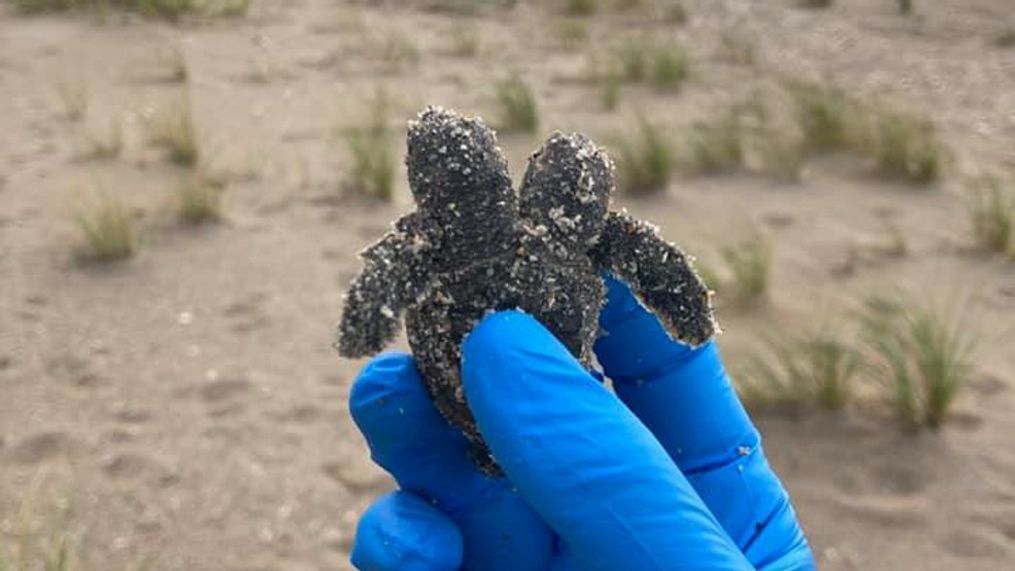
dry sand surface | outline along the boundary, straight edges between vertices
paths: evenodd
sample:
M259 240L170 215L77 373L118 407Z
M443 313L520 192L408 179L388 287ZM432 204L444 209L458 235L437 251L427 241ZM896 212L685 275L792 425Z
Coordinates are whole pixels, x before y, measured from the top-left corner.
M913 300L960 300L963 317L981 339L976 370L941 433L904 434L878 403L861 403L842 413L757 414L771 459L790 490L823 569L1015 569L1015 263L976 252L970 238L968 179L981 172L1015 170L1015 50L995 47L990 40L1015 21L1011 0L917 0L918 15L902 18L889 0L855 0L829 10L801 10L791 1L688 1L688 25L663 24L637 10L602 12L586 20L590 38L571 50L560 44L560 14L537 2L465 16L401 2L254 1L247 17L178 24L75 16L26 17L0 7L0 550L11 550L26 529L40 543L67 517L66 526L79 570L345 570L356 519L373 497L393 484L371 461L345 409L349 386L361 363L341 361L329 346L344 287L359 268L355 254L411 205L401 172L394 204L380 204L342 192L349 160L337 130L362 124L366 100L381 85L392 96L392 128L398 130L422 105L434 103L497 119L493 83L516 72L534 86L542 116L540 134L499 137L517 177L526 156L551 129L581 130L608 145L641 114L673 130L710 116L768 78L778 74L834 82L858 96L882 98L934 118L952 154L941 181L926 190L884 181L842 158L810 160L798 185L749 174L676 178L662 195L618 201L704 261L716 262L720 247L760 229L770 234L775 255L771 301L750 311L721 308L724 351L734 363L766 331L799 331L853 306L866 294L900 292ZM144 118L183 95L189 96L209 170L227 179L223 223L190 228L176 222L167 203L178 170L144 140ZM618 111L603 111L598 88L585 81L587 54L634 35L681 39L690 49L693 76L676 94L645 86L624 87ZM143 236L136 257L113 265L82 264L73 256L79 238L70 213L97 186L126 201ZM124 153L112 161L80 158L81 139L115 117L124 122ZM89 106L82 121L66 120L57 85L83 85ZM886 217L905 235L910 253L899 258L877 255ZM731 63L720 38L734 35L755 44L754 65ZM450 53L463 27L477 31L481 51L473 58ZM189 82L171 82L164 55L178 48L186 59ZM398 41L414 44L419 61L391 62L378 54Z

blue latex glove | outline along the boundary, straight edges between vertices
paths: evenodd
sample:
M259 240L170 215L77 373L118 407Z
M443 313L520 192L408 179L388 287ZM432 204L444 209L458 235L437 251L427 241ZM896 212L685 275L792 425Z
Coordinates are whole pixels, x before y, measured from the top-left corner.
M614 381L615 394L602 385L536 320L519 312L503 312L486 317L464 342L462 370L466 395L481 431L507 477L494 479L478 472L469 458L467 440L436 413L409 355L385 354L371 361L354 384L350 404L353 417L369 443L373 459L396 479L401 490L382 497L362 516L351 558L357 569L373 571L524 570L589 570L634 571L689 569L815 569L813 558L785 491L765 459L759 435L736 396L713 342L693 350L670 340L656 319L637 303L626 286L612 280L600 324L607 333L594 347L606 374Z

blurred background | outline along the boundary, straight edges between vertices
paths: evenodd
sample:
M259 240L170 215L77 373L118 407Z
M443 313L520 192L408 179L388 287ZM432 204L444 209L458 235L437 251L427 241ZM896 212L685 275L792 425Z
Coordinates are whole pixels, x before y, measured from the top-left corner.
M345 409L349 386L361 363L340 360L330 346L344 288L360 266L355 255L412 206L402 162L406 122L429 103L481 116L494 127L517 181L527 157L553 130L582 131L607 148L618 165L616 205L652 222L690 254L716 295L724 356L765 436L770 459L787 484L823 569L1001 569L1015 567L1015 209L1015 7L1011 0L442 0L353 2L334 0L0 0L0 559L0 570L346 570L355 523L372 498L393 485L371 460Z

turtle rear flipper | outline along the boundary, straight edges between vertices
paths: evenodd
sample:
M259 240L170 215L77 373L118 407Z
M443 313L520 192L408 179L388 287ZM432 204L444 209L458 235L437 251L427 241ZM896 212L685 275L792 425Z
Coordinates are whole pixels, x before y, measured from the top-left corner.
M401 218L380 241L366 249L361 255L365 267L353 281L345 297L343 316L338 327L336 347L341 355L348 357L360 357L379 352L396 336L401 316L408 304L424 296L434 286L429 257L429 242L418 227L417 215L413 213Z
M624 213L609 212L606 225L597 245L589 252L601 271L608 272L628 284L639 301L656 315L672 338L695 347L707 341L718 331L712 309L710 291L692 267L688 258L678 247L666 241L660 236L656 227L635 219Z

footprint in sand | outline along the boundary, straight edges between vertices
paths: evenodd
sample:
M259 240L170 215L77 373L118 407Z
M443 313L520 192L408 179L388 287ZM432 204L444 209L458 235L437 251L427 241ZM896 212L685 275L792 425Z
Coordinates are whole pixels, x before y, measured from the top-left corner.
M252 384L247 379L223 379L212 381L203 385L199 390L198 394L200 399L209 404L218 404L230 400L247 393L251 390Z
M254 386L249 380L242 378L231 378L217 379L180 391L176 395L183 397L193 396L209 407L208 412L209 416L216 418L234 415L243 412L246 408L246 404L240 399L250 393Z
M14 463L29 465L39 463L61 455L71 454L80 444L64 432L53 431L38 433L26 437L12 447L10 451L10 458Z
M231 321L230 328L235 333L244 334L267 326L270 322L269 317L263 306L270 296L260 291L243 296L227 305L223 311L223 315Z
M320 419L324 417L324 412L321 408L314 405L306 404L302 405L297 405L279 412L270 414L278 422L285 423L306 424Z
M49 360L46 365L48 371L57 378L65 379L73 386L84 388L93 388L105 384L102 376L98 374L86 360L74 355L66 354Z
M978 395L984 397L992 397L1004 391L1008 388L1004 380L998 376L984 373L975 377L968 382L969 388Z
M353 462L330 462L322 465L322 471L329 478L339 483L353 495L374 495L391 489L393 485L390 479L374 467Z
M1000 532L987 528L974 526L952 531L943 538L941 543L947 551L960 557L971 558L1003 559L1012 554L1015 550L1008 540Z
M142 424L147 422L152 418L152 414L148 411L143 409L119 408L112 413L112 415L115 420L121 423L133 425Z
M927 487L929 478L927 471L908 466L890 464L880 467L877 471L876 481L880 483L880 492L890 494L904 496L916 494L922 491Z
M169 469L155 459L143 454L130 452L125 452L112 455L103 461L101 467L103 473L113 479L129 479L150 478L156 481L162 481L172 475Z
M925 527L928 522L929 504L926 499L920 496L904 496L878 495L857 496L851 495L836 495L823 498L830 510L839 512L844 518L866 520L877 524L892 526L898 528L918 529Z

